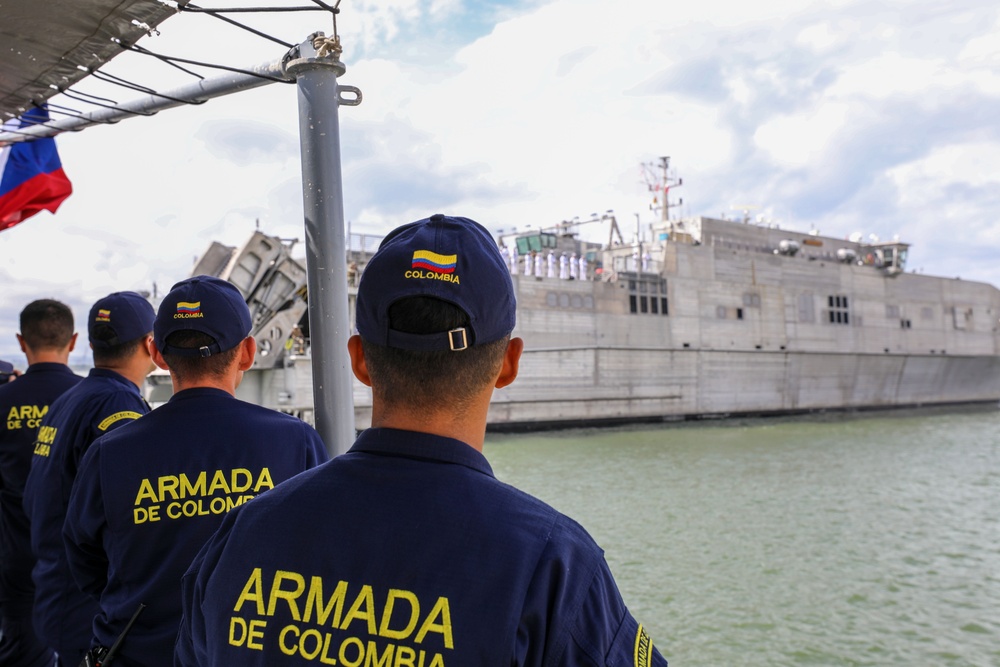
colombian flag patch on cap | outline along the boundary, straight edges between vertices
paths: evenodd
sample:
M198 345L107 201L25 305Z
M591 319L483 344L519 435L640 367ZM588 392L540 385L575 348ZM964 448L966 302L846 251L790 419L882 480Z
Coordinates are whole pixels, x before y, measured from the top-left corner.
M449 274L455 271L457 263L457 255L443 255L427 250L418 250L413 252L412 265L412 269L420 268L439 273Z
M201 312L201 302L187 302L179 301L177 304L177 312L185 314L196 314Z

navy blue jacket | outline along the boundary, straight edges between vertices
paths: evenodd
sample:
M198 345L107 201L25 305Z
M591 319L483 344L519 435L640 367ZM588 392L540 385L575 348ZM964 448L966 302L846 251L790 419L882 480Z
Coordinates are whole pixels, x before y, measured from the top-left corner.
M193 388L176 393L169 402L133 424L97 440L84 457L70 501L64 533L70 568L81 589L100 601L100 611L92 624L97 643L110 647L140 603L147 606L131 630L114 664L119 665L170 666L181 613L180 579L200 549L220 525L227 512L280 483L327 460L327 452L316 430L299 419L239 400L224 391L211 388Z
M22 507L22 498L32 456L32 450L42 419L47 413L52 402L83 379L61 363L37 363L30 366L24 374L14 382L0 385L0 416L4 420L0 424L0 553L4 557L0 566L0 607L5 615L30 615L34 592L31 582L31 570L34 560L31 554L29 523Z
M131 422L150 410L136 385L115 371L94 367L85 379L56 400L43 420L34 447L31 468L25 487L23 505L30 521L32 551L37 560L33 570L33 578L36 589L34 615L36 633L47 644L65 655L73 655L89 648L91 636L90 626L97 609L96 603L78 589L68 569L63 542L62 530L70 494L80 461L90 444L100 436Z
M32 614L34 595L31 573L35 561L30 549L30 527L22 506L23 490L30 467L33 445L42 420L54 400L83 379L61 363L40 362L32 364L16 382L0 385L0 496L0 611L3 617L3 638L0 642L0 666L17 667L52 663L51 651L38 640L33 629Z
M175 653L175 665L293 665L320 664L454 666L666 666L666 662L624 604L600 549L581 526L537 499L497 480L483 455L460 441L420 433L383 429L365 430L350 451L278 488L229 516L183 577L184 612Z

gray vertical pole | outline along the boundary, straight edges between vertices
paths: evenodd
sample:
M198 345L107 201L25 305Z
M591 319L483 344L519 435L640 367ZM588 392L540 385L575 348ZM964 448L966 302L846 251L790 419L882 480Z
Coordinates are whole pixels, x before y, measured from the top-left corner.
M286 63L285 71L296 79L298 92L307 266L308 300L315 424L331 456L346 452L353 442L355 434L352 376L347 349L349 330L346 251L338 109L340 104L355 105L360 102L360 92L355 87L338 87L337 78L347 70L336 56L319 56L310 39L300 45L298 56ZM341 89L353 91L357 97L341 99Z

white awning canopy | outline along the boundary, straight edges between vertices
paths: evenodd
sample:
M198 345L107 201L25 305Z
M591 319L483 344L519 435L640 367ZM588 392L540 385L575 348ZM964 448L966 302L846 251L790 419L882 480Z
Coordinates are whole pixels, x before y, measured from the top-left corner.
M0 8L0 121L19 116L34 104L40 104L86 77L91 73L124 51L120 43L131 45L175 13L178 5L185 6L189 0L180 0L171 6L157 0L2 0Z

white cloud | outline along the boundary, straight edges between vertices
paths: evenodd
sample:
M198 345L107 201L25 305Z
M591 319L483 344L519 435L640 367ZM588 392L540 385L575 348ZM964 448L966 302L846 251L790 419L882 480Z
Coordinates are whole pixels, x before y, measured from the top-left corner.
M841 103L829 103L811 109L806 113L777 117L765 123L758 128L754 136L754 141L776 161L790 167L806 167L821 161L831 145L849 122L851 110L848 105Z

